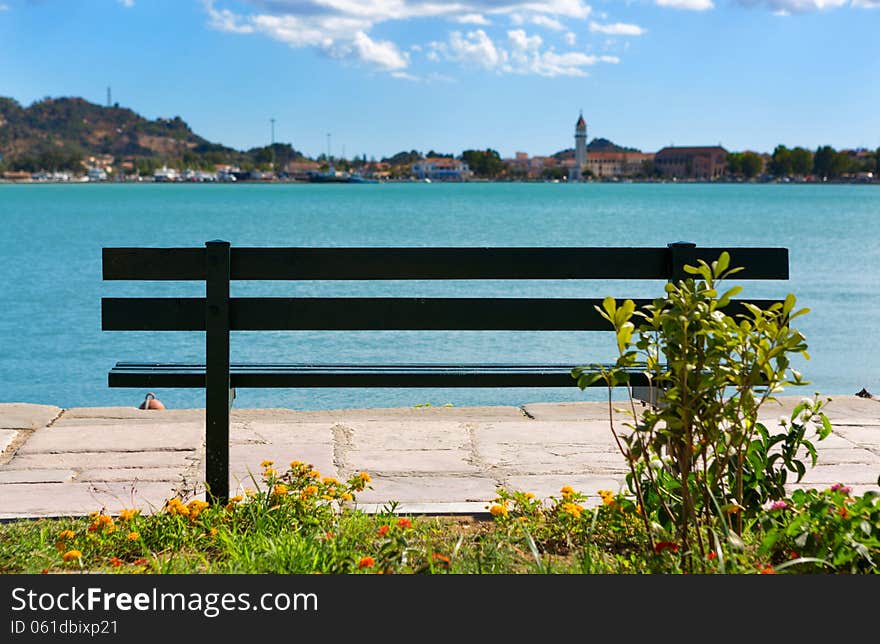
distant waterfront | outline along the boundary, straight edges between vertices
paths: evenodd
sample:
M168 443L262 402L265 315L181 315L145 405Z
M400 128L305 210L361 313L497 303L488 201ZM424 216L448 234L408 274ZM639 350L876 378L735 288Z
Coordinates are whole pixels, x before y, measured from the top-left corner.
M541 183L479 182L423 185L406 182L343 188L305 183L294 191L279 183L218 185L197 191L186 185L34 184L27 190L9 184L0 186L5 278L2 288L5 315L0 318L0 402L33 402L67 406L137 405L145 392L107 388L105 374L116 360L200 360L204 343L199 333L124 334L100 331L100 297L118 294L201 295L199 284L102 283L100 249L104 246L199 246L216 237L249 246L661 246L684 239L702 246L747 245L785 246L791 250L791 281L745 284L744 296L773 297L792 292L813 312L801 319L813 359L799 367L814 385L788 393L852 394L863 388L880 394L880 352L873 323L880 314L876 285L880 281L879 192L849 185L663 184L586 183L562 188ZM589 333L313 333L262 334L233 345L233 358L295 360L542 361L579 363L610 360L614 349L612 338L593 339ZM373 407L421 404L517 404L528 401L596 399L601 393L572 390L246 390L239 393L236 406L287 406L297 408ZM658 293L658 283L577 282L531 284L494 282L470 285L486 295L601 297L606 295L652 297ZM253 295L359 294L368 285L370 295L457 295L455 283L306 283L259 284ZM171 408L204 406L199 391L171 390L156 393Z

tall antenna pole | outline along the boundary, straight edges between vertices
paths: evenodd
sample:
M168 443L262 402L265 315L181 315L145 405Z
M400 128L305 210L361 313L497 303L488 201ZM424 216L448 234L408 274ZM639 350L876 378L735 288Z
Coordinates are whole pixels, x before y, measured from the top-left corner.
M331 134L327 132L327 144L328 146L327 151L327 155L328 163L331 157Z
M270 118L271 128L271 143L274 147L275 139L275 128L274 130L275 122L275 118Z
M107 107L111 107L112 103L111 96L111 88L109 85L107 88Z

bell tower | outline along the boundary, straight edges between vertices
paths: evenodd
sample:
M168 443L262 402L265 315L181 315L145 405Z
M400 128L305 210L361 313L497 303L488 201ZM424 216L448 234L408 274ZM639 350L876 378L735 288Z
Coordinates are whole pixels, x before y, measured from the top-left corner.
M582 181L582 172L585 168L587 160L587 126L581 111L575 127L575 163L569 174L569 181Z

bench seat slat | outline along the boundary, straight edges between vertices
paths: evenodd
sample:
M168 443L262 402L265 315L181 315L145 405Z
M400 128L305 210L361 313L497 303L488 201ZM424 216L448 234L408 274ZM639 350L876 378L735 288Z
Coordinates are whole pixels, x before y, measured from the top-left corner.
M572 365L553 364L549 365L507 364L485 365L481 364L457 365L424 364L372 365L339 364L231 364L230 369L231 387L250 388L323 387L385 387L389 388L450 387L566 387L578 385L571 373ZM201 388L205 386L205 369L203 364L119 363L109 374L109 386L114 387L148 387ZM630 374L633 386L646 386L649 382L640 371L632 370ZM595 384L602 387L604 381Z

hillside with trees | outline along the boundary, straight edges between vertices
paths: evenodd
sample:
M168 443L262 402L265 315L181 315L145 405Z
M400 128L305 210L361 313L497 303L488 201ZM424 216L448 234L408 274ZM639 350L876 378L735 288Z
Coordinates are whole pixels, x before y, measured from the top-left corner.
M76 97L46 98L25 108L12 98L0 97L0 162L8 169L29 171L44 170L82 170L84 161L91 157L111 155L117 162L127 161L129 170L148 172L163 165L171 167L212 168L218 164L232 164L244 167L259 167L305 158L288 144L278 144L241 151L208 140L196 134L181 117L147 119L128 108L101 106Z

